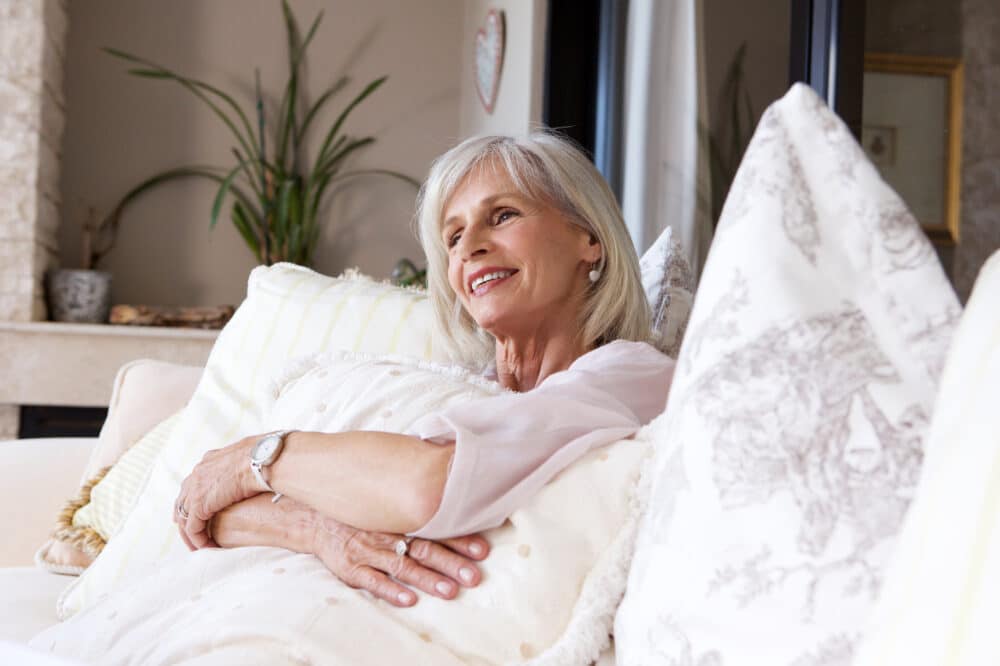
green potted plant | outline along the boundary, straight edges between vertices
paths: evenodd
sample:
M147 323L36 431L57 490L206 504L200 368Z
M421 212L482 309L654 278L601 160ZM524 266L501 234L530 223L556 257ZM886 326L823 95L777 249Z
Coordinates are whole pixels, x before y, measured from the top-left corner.
M267 122L259 75L256 71L255 113L248 115L232 96L209 83L181 75L166 67L124 51L108 48L104 51L130 64L132 75L175 82L204 102L229 130L236 143L231 150L236 162L229 168L187 166L168 169L145 180L127 192L100 226L115 233L124 209L141 194L167 181L192 177L212 179L219 185L208 224L214 229L226 201L230 199L229 218L257 260L266 265L280 261L311 265L322 227L319 212L325 200L331 196L331 187L349 178L367 174L388 175L419 186L416 180L395 171L381 169L347 170L348 158L376 141L372 136L353 138L343 131L348 115L387 80L384 76L369 83L343 108L332 125L327 128L314 159L307 165L303 147L317 121L317 116L335 94L348 84L346 77L332 84L309 106L304 105L301 75L305 54L323 18L320 11L303 38L286 0L281 1L287 37L289 75L278 106L277 124ZM251 125L250 116L255 114L256 126Z

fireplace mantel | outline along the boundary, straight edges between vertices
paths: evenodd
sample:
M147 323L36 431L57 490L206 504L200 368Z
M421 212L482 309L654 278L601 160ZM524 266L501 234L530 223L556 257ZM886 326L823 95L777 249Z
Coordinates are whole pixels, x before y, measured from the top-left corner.
M147 358L185 364L204 365L219 331L175 328L119 326L107 325L0 321L0 366L4 371L0 387L0 404L103 407L108 405L116 372L124 364L134 359Z

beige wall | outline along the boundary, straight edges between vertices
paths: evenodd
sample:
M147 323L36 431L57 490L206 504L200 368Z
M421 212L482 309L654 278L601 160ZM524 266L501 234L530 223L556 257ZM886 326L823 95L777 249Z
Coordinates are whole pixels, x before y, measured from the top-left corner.
M254 66L259 66L265 90L280 91L286 77L284 32L277 0L93 0L70 3L66 80L68 119L63 145L62 220L59 236L62 266L77 267L80 261L79 225L89 205L105 214L120 196L141 179L164 168L191 163L232 164L229 134L209 111L175 84L131 78L121 63L98 50L105 45L131 51L218 84L249 104ZM314 96L343 73L351 74L353 84L333 102L325 120L329 123L347 99L373 78L388 73L389 81L352 116L346 128L353 134L374 133L379 141L357 161L357 166L393 168L421 180L431 159L459 139L460 78L464 3L460 0L343 0L333 3L316 0L292 0L293 11L306 26L320 8L327 12L308 56L308 91ZM113 301L123 303L208 305L240 302L254 260L226 218L213 233L207 227L215 186L203 181L171 183L151 193L128 210L116 246L103 266L114 273ZM327 224L315 268L330 273L355 265L376 276L387 276L397 258L420 254L409 225L416 190L397 181L369 177L344 192L326 212Z
M461 57L462 64L461 133L463 137L484 133L507 134L519 134L538 126L541 121L545 58L544 54L547 0L466 0ZM506 46L496 105L492 115L486 112L477 94L474 79L475 34L478 28L484 27L487 13L491 7L505 11Z

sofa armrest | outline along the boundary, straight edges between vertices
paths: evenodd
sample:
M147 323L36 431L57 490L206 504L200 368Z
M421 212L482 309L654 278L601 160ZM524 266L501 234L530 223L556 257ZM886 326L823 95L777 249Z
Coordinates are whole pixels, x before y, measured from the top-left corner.
M45 542L53 528L58 513L68 499L75 496L78 490L81 476L97 438L39 438L0 442L0 523L4 535L0 540L0 567L32 565L35 551Z

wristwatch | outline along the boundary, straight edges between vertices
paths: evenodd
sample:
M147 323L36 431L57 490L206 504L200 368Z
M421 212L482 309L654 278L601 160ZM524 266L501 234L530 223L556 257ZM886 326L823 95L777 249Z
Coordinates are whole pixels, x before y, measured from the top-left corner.
M250 456L250 467L259 484L275 494L271 502L277 502L281 495L275 491L263 476L262 468L271 465L276 461L283 449L285 437L293 431L288 429L271 433L264 436L253 446Z

